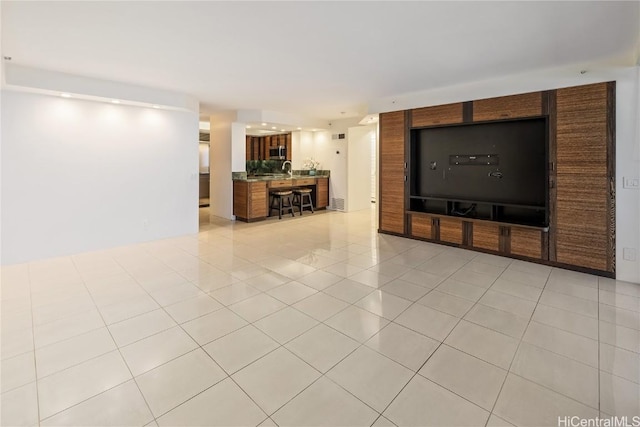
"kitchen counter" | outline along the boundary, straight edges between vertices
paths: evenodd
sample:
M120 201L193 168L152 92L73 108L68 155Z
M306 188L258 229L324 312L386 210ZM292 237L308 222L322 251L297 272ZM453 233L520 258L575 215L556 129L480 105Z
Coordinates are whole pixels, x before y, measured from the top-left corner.
M235 181L242 181L251 182L268 181L288 179L292 179L321 178L329 178L330 171L326 170L318 170L315 175L309 175L307 171L302 171L307 173L300 173L301 171L294 171L294 175L282 174L274 174L252 175L247 175L246 172L232 172L232 179Z
M329 171L321 171L323 174L312 175L295 173L291 176L280 174L247 177L245 173L234 173L233 180L234 195L233 200L233 212L238 220L249 222L263 220L270 215L269 204L270 200L269 194L272 189L286 189L294 187L307 187L312 189L311 196L315 210L324 209L329 205Z

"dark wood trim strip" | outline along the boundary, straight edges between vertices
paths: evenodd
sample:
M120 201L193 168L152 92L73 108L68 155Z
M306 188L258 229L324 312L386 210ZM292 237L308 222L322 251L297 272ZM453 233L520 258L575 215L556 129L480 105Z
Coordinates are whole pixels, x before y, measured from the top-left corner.
M471 222L465 222L467 221L463 222L463 245L465 246L469 246L469 247L473 246L473 223Z
M607 266L607 271L615 273L616 267L616 189L615 185L616 169L615 159L616 155L615 143L616 135L616 125L615 121L616 113L616 82L607 82L607 127L606 131L607 137L607 169L609 192L607 199L608 225Z
M404 155L405 160L404 167L404 204L403 208L405 212L409 206L410 200L410 186L408 182L410 178L408 175L411 168L411 134L412 110L404 110ZM404 230L405 234L410 235L410 230L408 224L410 221L410 216L405 213L404 218Z
M552 90L543 92L543 114L548 116L548 153L549 175L549 189L548 193L549 201L549 231L547 239L547 249L543 248L542 254L547 253L547 259L554 262L557 258L556 250L557 240L556 228L557 226L557 190L556 185L557 179L557 94L556 90Z
M463 122L465 123L469 123L473 122L473 101L468 101L463 103Z
M549 233L547 232L542 232L541 239L541 256L542 260L548 260L549 258Z
M378 233L385 233L382 229L382 195L384 190L384 186L382 176L382 155L381 157L382 150L382 146L383 142L381 138L383 134L384 121L382 119L383 113L379 114L378 129L377 154L377 190L376 201L378 213L378 225L377 229Z

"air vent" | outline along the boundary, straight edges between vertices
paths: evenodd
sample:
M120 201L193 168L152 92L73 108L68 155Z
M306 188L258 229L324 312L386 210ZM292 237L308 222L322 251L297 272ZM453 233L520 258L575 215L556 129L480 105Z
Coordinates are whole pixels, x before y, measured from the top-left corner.
M332 140L341 140L346 138L346 134L342 133L338 134L332 134Z
M199 135L199 141L205 142L209 142L210 140L210 134L208 133L200 132Z
M333 210L344 211L344 206L345 200L342 198L331 198L331 202L330 207Z

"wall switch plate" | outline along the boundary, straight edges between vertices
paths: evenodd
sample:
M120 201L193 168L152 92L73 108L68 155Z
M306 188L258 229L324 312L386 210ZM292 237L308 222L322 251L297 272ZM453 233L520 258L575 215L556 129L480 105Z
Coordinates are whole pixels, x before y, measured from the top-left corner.
M628 177L623 177L623 188L634 189L638 189L640 186L640 178L636 177L630 177L626 176Z
M629 261L636 261L636 249L634 248L623 248L623 259Z

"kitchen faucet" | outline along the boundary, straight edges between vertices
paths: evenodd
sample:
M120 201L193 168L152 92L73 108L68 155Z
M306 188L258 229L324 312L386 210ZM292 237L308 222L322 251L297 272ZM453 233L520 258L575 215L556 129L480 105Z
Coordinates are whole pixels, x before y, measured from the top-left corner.
M288 160L287 159L284 163L283 161L282 170L285 170L286 168L287 163L288 163L290 167L288 173L291 178L292 176L292 162Z

